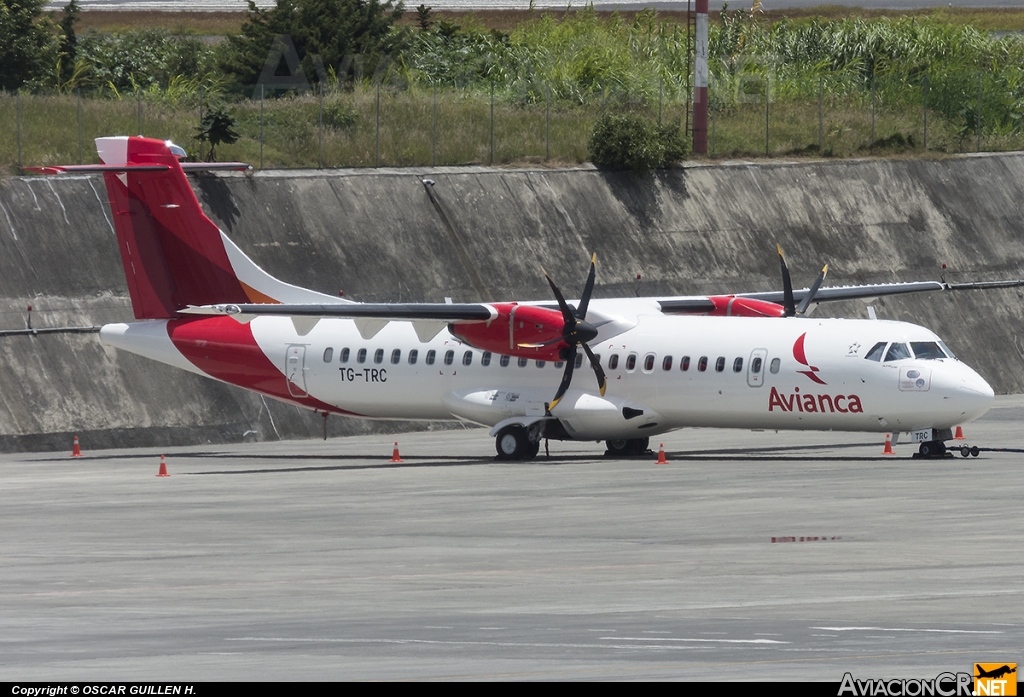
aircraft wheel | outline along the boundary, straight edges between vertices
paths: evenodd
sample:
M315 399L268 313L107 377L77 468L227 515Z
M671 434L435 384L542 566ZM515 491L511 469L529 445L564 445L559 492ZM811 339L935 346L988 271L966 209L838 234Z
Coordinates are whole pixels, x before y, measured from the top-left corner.
M978 457L980 453L980 449L976 446L972 446L970 449L970 453L972 457Z
M611 439L606 442L607 454L611 456L620 456L622 457L633 456L644 453L647 449L649 445L649 438L642 438L638 439Z
M965 445L960 448L960 453L963 458L967 458L970 456L971 452L969 447Z
M507 460L515 460L524 459L530 456L531 445L528 439L526 429L518 425L505 426L496 436L496 448L498 459Z
M608 454L612 456L628 456L636 454L634 441L630 439L611 439L605 442Z

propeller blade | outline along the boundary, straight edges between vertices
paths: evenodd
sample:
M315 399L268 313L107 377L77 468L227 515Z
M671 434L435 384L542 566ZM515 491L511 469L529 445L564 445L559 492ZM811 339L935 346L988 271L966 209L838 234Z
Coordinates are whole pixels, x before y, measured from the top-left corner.
M539 343L521 343L515 344L519 348L541 348L561 342L565 341L564 337L561 336L554 339Z
M607 384L605 373L601 367L599 361L588 345L584 343L582 346L589 359L598 381L601 397L605 395Z
M577 311L577 317L583 321L586 317L587 311L590 299L594 286L596 275L596 253L592 254L591 266L582 296L581 295L580 305Z
M562 313L566 329L570 329L576 324L576 318L574 314L561 293L548 273L542 267L542 271L546 278L558 303L560 309Z
M570 355L566 355L566 365L561 382L554 398L547 408L549 413L559 402L564 395L570 385L574 369L577 352L577 348L574 346Z
M796 314L800 315L804 314L812 302L815 295L819 289L827 273L828 265L826 264L820 273L804 298L796 309Z
M783 304L784 308L784 316L789 317L794 316L796 312L790 273L787 265L780 245L777 243L777 250L779 255L783 284L784 300Z

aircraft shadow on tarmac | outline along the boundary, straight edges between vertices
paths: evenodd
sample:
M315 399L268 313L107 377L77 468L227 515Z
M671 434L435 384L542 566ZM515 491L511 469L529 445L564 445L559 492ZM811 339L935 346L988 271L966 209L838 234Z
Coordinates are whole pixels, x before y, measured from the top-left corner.
M501 464L510 464L490 456L452 456L448 457L403 455L403 462L396 463L383 460L378 453L340 454L313 454L291 453L267 454L239 454L220 451L192 452L164 451L164 455L170 460L202 460L243 461L248 464L257 461L299 461L337 463L318 465L301 465L290 467L252 467L204 471L176 472L183 475L266 474L271 473L438 467L458 467ZM860 443L767 447L723 448L665 452L669 462L721 461L748 462L883 462L902 461L911 458L876 455L833 455L813 454L818 451L874 447L876 443ZM566 465L606 458L589 454L559 454L551 456L541 456L531 461L511 463L513 467ZM150 453L84 456L78 461L101 460L140 460L159 457ZM625 463L643 464L656 457L656 453L649 452L642 455L615 458ZM62 457L37 460L41 462L67 461Z

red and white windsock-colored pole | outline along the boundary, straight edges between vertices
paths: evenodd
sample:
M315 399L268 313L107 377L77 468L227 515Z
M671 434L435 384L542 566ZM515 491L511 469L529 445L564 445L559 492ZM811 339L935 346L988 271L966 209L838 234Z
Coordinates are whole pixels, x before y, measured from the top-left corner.
M693 152L699 154L706 154L708 150L707 140L708 132L708 0L696 0L696 26L694 76Z

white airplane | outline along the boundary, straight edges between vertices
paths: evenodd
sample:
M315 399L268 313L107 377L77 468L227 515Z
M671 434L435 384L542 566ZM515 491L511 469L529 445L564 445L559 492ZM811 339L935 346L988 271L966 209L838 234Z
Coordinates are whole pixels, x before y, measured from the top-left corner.
M245 168L241 163L212 164L182 163L185 151L169 142L139 137L97 138L101 165L34 168L43 173L99 171L104 174L136 322L105 325L99 336L108 345L320 412L383 419L462 420L490 426L499 459L526 459L536 455L543 438L605 441L612 455L645 452L651 436L686 427L708 427L910 433L924 455L943 455L953 427L980 417L993 404L993 389L928 329L904 322L850 319L815 319L803 315L812 302L936 290L1023 285L1024 280L961 285L933 282L820 288L827 266L811 288L793 292L782 251L783 292L697 297L594 299L595 259L580 300L570 305L548 277L556 301L452 304L356 303L282 282L263 271L204 214L184 174L187 170ZM596 377L572 380L586 358Z

